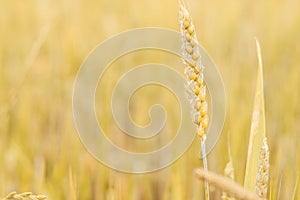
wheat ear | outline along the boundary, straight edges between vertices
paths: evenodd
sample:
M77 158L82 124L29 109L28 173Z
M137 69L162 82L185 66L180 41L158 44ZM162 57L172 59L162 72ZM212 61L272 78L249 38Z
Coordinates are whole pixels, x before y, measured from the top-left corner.
M183 1L179 1L180 6L179 13L179 18L180 30L182 38L182 58L185 65L185 73L187 80L186 89L188 97L191 107L191 113L193 121L197 129L197 135L199 136L201 143L201 149L204 169L208 170L206 155L205 145L206 135L205 130L207 129L209 121L208 112L208 104L206 100L206 87L204 84L204 77L203 73L204 67L201 59L200 50L193 23L189 13ZM209 186L207 182L205 182L205 193L206 199L209 199Z
M267 142L267 138L264 138L260 153L259 160L259 168L256 177L256 183L255 190L257 195L262 198L266 198L267 194L269 177L269 148Z
M227 164L225 169L224 172L224 176L228 178L233 181L234 181L234 170L231 159ZM224 191L223 190L222 197L221 196L222 200L235 200L235 198L231 196L231 195Z
M9 194L4 198L1 200L24 200L28 199L33 200L43 200L47 199L47 196L43 195L36 195L31 193L33 192L26 192L18 194L16 193L18 192L12 192Z
M237 198L237 199L250 200L263 200L254 193L244 188L239 184L226 177L216 174L212 172L201 169L196 169L195 172L197 178L199 179L208 181L210 184L226 192L231 194Z
M229 136L228 138L228 149L229 161L226 165L226 166L224 170L224 176L232 180L233 182L234 180L234 170L232 158L230 147L231 146L230 143ZM226 192L224 190L222 193L222 200L235 200L235 198Z

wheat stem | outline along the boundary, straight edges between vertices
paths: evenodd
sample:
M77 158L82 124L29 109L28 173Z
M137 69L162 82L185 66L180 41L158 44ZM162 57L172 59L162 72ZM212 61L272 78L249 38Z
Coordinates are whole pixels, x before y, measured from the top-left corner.
M208 167L206 153L206 149L205 140L201 140L201 149L202 157L203 167L205 171L208 171ZM205 193L205 199L208 199L206 200L210 199L209 190L209 185L207 181L204 181Z

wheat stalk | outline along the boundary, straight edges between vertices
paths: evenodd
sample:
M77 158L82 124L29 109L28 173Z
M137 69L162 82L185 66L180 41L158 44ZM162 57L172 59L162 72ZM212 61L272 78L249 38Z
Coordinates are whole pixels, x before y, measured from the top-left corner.
M26 192L18 194L16 193L18 192L11 192L11 193L6 196L7 197L2 198L2 200L24 200L28 199L33 200L42 200L47 199L47 196L43 195L36 195L31 193L33 192Z
M267 142L267 138L264 138L260 153L259 159L258 164L259 162L259 168L256 177L256 184L255 188L257 196L258 195L262 198L266 198L267 194L269 177L269 150Z
M209 121L208 112L208 104L206 100L206 87L204 84L204 77L203 73L204 67L202 63L199 46L197 38L195 31L195 28L189 13L183 1L179 0L180 7L179 12L179 18L180 30L182 38L182 58L185 65L185 73L187 81L186 88L187 93L188 97L191 107L191 113L193 121L197 129L197 134L200 138L201 144L201 150L203 161L204 170L208 170L205 147L206 135L205 130L207 129ZM209 199L209 186L207 182L205 182L205 195L207 200Z

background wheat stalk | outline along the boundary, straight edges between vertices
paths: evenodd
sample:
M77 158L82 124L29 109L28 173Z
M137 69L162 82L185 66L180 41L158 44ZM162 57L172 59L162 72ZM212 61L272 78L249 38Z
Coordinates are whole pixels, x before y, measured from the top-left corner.
M186 89L190 105L191 105L191 113L193 122L196 126L197 130L197 134L200 138L201 142L201 149L204 169L208 170L206 155L205 145L206 135L205 130L207 129L209 121L208 112L208 104L206 100L206 87L204 84L204 77L203 73L204 67L202 63L197 37L195 32L195 28L189 13L186 6L183 1L180 0L179 18L180 30L182 37L182 58L185 65L185 73L187 80ZM209 186L207 182L205 182L205 193L206 199L209 199Z
M224 170L224 176L232 180L233 182L235 178L234 175L234 170L232 157L230 148L231 144L230 146L230 140L228 136L228 151L229 161L226 165L225 169ZM231 195L224 191L223 191L221 196L222 200L235 200L235 198Z
M233 182L234 180L234 169L232 164L232 160L230 160L227 164L225 169L224 172L224 176L232 180ZM221 196L222 200L235 200L235 198L231 196L231 195L224 191L223 190L222 197Z

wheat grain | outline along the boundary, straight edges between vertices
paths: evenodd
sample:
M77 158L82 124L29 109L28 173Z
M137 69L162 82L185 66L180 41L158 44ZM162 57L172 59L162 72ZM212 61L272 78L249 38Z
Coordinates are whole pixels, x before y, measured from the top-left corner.
M269 177L269 150L267 142L267 138L264 138L260 153L259 160L259 168L256 177L256 187L255 185L256 194L260 196L262 198L266 198L267 194Z

